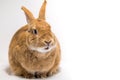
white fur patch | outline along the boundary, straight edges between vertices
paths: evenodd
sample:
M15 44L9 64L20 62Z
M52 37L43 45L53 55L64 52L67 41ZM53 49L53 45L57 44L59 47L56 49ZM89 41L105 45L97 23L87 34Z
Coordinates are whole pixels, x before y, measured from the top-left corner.
M40 48L42 47L36 47L30 46L30 49L33 50L37 51L41 53L46 53L50 51L56 47L56 45L52 46L50 46L49 49L44 49L48 46L44 47Z

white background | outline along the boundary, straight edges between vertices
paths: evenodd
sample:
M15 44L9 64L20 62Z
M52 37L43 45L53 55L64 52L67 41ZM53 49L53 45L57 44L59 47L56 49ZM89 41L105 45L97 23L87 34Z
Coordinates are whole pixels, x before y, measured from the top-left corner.
M62 53L62 59L60 67L61 67L61 72L58 74L50 78L47 79L50 80L120 80L120 1L118 0L47 0L47 11L46 15L47 17L47 21L51 24L53 32L55 33L59 40L61 45ZM43 1L44 0L0 0L0 79L3 80L24 80L20 78L12 75L8 75L6 71L6 69L9 65L8 60L8 47L11 39L14 33L22 26L26 24L26 21L25 16L23 12L20 8L22 7L20 6L26 6L34 15L37 18L40 7Z

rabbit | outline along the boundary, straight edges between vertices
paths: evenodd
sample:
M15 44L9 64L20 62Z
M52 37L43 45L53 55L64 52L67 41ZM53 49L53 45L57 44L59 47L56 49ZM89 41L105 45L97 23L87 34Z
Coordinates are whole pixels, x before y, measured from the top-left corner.
M51 30L51 26L46 22L45 17L45 13L47 1L45 0L44 1L42 5L39 14L39 16L36 20L30 11L26 8L23 5L21 8L24 12L26 17L27 23L26 25L21 28L16 32L12 38L11 42L10 42L8 55L9 59L10 68L13 74L17 76L20 76L26 78L46 78L55 74L58 72L61 58L61 52L60 45L55 35Z

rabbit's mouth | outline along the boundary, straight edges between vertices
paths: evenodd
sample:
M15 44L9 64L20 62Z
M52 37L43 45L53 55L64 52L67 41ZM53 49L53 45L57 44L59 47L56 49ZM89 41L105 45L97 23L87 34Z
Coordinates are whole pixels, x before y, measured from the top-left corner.
M51 47L48 46L43 49L47 50Z
M33 50L34 50L40 53L45 53L49 52L55 48L57 46L55 45L51 46L47 46L43 47L36 47L30 46L30 49Z

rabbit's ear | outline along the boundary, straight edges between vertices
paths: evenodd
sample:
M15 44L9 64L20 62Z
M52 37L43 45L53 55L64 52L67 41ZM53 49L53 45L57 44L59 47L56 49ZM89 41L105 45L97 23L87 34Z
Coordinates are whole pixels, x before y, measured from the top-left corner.
M45 20L45 16L46 6L47 1L45 0L44 1L42 5L40 10L38 19L41 20Z
M29 23L33 20L35 19L31 12L26 8L25 8L23 5L21 9L24 11L24 12L26 16L27 23Z

